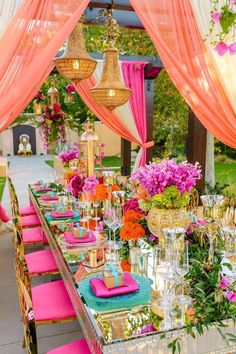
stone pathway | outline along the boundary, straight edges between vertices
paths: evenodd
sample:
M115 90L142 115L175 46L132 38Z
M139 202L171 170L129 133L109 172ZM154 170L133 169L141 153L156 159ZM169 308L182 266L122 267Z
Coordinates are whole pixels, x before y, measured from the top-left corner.
M23 354L27 352L22 348L23 332L20 316L20 311L19 307L17 290L13 265L14 257L14 251L12 241L12 232L5 234L0 234L0 354ZM19 200L20 205L24 206L28 204L28 198L27 185L36 180L53 176L53 169L44 162L50 156L35 156L26 158L20 157L9 157L10 165L9 170L9 174L14 183ZM44 354L48 351L56 347L82 337L82 334L80 330L79 323L77 321L67 324L40 326L37 329L37 334L39 354ZM10 205L7 185L6 185L3 197L2 203L10 215ZM35 279L32 283L33 286L46 279Z

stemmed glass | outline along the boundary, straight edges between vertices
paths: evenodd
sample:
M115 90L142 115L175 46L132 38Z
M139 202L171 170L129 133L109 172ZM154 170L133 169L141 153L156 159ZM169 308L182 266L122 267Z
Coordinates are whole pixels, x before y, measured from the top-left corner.
M206 230L210 245L209 250L209 261L213 261L214 253L214 241L216 237L220 223L223 218L225 209L226 209L228 202L228 198L222 195L205 195L200 197L203 205L203 215L204 219L207 223Z
M188 296L184 294L184 287L185 283L184 278L189 271L189 258L188 241L185 241L183 245L183 249L178 251L177 259L176 268L175 270L177 274L181 279L181 294L176 298L181 308L181 312L180 327L184 326L185 324L185 312L188 305L191 304L191 298Z
M111 228L113 232L113 243L114 257L114 261L117 262L118 260L118 249L120 248L121 244L116 242L116 232L123 224L122 213L120 208L113 208L112 211L112 222L110 225Z
M111 240L111 225L113 221L113 211L111 206L110 203L106 203L108 204L104 204L103 216L103 220L104 224L108 226L108 230L109 234L108 239L108 246L111 246L112 241Z
M172 319L170 313L174 306L174 297L170 290L168 286L168 282L174 277L174 270L171 264L171 252L166 252L166 248L161 245L158 247L156 247L155 262L156 260L156 276L158 276L162 279L163 285L162 290L162 296L158 300L158 308L163 311L164 318L161 324L161 330L168 330L172 328Z
M99 201L95 199L93 202L93 206L95 209L95 217L93 217L93 220L97 221L96 222L96 227L97 225L97 224L100 219L100 217L98 217L98 213Z

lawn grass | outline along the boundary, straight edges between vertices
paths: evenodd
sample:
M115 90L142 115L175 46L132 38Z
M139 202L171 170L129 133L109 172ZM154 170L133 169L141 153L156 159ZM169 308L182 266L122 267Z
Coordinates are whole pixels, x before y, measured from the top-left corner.
M236 194L236 162L234 163L222 163L216 162L215 165L215 172L216 180L220 185L229 184L229 186L227 189ZM106 156L103 160L103 166L106 167L113 167L117 168L121 166L121 159L120 157L112 156ZM46 160L45 163L46 163L51 167L53 167L55 161L51 160ZM96 167L98 167L97 164Z
M234 163L225 164L221 163L215 163L215 169L216 183L217 181L220 185L229 184L229 187L226 188L226 192L228 192L231 194L235 194L236 196L236 162Z
M6 181L6 177L0 177L0 202L2 199L3 194Z

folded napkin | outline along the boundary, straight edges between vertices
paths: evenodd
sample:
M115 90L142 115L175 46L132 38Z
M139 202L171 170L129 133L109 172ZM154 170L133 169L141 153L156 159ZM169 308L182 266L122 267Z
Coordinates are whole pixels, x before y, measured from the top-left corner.
M124 285L117 287L109 289L106 286L102 279L103 278L92 278L89 280L93 293L98 297L109 297L127 294L138 291L139 290L139 286L135 280L133 278L130 273L126 272L125 271L123 275L124 277Z
M56 211L52 211L51 213L51 217L54 218L62 218L73 217L75 214L73 210L67 210L67 212L63 214L58 214L58 212Z
M52 196L54 197L48 196L43 196L40 198L44 201L54 201L59 199L59 197L57 196Z
M88 231L88 236L84 238L75 238L73 234L73 232L66 232L64 233L64 237L67 242L72 244L75 243L83 243L92 242L96 241L96 237L94 235L91 231Z
M35 194L40 193L46 193L52 190L50 189L52 188L47 188L49 187L42 189L38 189L34 190L34 192Z

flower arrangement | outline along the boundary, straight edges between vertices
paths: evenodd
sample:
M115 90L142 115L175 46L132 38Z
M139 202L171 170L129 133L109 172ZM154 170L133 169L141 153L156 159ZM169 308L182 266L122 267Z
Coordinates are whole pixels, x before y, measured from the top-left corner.
M211 24L209 36L215 31L217 40L212 41L212 44L216 46L214 48L220 56L224 56L227 52L231 55L236 54L236 37L235 33L236 25L236 0L225 0L222 5L222 1L218 0L213 0L213 8L211 12L211 20L210 24Z
M42 93L39 91L34 98L33 104L34 103L42 103L45 99L46 98L43 93Z
M136 182L136 181L140 184L137 191L138 195L142 194L142 198L139 203L140 208L146 211L153 207L156 207L162 209L180 209L185 207L189 204L190 198L190 193L195 186L197 182L201 177L201 170L198 162L194 165L185 161L181 163L177 164L175 160L164 160L159 163L152 163L143 167L136 171L131 175L131 181Z
M69 149L60 153L59 154L58 156L61 162L63 163L64 167L68 167L69 166L69 162L72 160L77 159L79 156L79 154L78 150L73 149Z
M145 235L145 230L142 226L141 224L134 222L126 222L123 226L120 231L120 237L125 240L128 241L132 240L137 241L139 240L137 239L144 237Z
M75 88L73 84L68 84L66 87L66 92L69 93L74 93L75 92Z
M96 178L95 176L93 176L86 178L84 181L83 192L88 193L95 195L97 186L98 186L99 182Z
M66 141L65 126L66 121L66 117L64 112L63 112L59 103L54 103L52 109L48 106L45 107L45 111L40 121L39 122L40 134L43 141L45 147L48 148L49 144L58 141L56 142L61 142L63 145Z
M83 175L79 174L76 174L72 176L68 183L67 190L69 192L76 198L78 198L80 194L83 190L83 187L85 183L85 179Z

